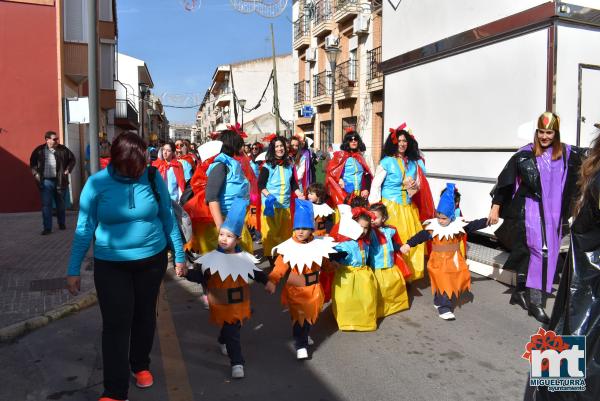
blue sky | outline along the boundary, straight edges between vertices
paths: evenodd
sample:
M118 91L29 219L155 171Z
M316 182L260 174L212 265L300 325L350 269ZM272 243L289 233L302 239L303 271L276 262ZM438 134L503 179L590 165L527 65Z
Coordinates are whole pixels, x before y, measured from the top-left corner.
M287 8L281 16L271 19L254 14L242 14L232 7L229 0L202 0L199 8L191 12L184 9L185 0L117 0L119 52L144 60L148 66L155 85L153 93L161 98L165 104L190 105L200 103L217 65L271 55L270 31L269 22L274 24L277 54L291 53L292 29L291 16L292 0L288 1ZM165 108L170 122L195 122L196 109L181 109ZM262 90L264 83L256 83Z

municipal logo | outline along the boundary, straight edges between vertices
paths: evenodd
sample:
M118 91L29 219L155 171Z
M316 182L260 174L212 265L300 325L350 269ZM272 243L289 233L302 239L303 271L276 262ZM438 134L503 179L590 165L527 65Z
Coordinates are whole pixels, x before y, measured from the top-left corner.
M585 391L586 365L586 345L585 336L564 336L558 335L553 331L549 331L539 328L538 332L531 336L530 340L525 346L525 352L522 357L530 362L530 386L539 386L548 387L548 391Z

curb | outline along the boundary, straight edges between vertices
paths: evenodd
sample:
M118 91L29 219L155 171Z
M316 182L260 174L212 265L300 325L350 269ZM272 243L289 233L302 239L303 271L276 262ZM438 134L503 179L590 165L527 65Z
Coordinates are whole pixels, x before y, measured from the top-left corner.
M49 324L49 323L96 304L97 300L96 290L92 289L79 296L77 300L63 304L38 316L33 317L13 324L0 329L0 343L9 342L23 335Z

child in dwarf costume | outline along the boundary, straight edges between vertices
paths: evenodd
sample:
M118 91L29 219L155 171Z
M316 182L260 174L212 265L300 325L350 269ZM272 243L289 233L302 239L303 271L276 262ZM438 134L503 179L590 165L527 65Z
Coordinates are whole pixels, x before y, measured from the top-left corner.
M409 308L409 302L406 287L405 278L411 277L411 272L401 254L400 249L402 243L395 227L386 225L388 214L386 206L381 203L376 203L369 208L375 217L371 222L372 226L370 242L370 249L368 261L368 265L372 268L378 284L377 317L381 318Z
M327 236L332 229L333 225L335 211L326 203L327 199L327 193L324 186L319 183L311 183L307 190L307 198L311 203L312 201L315 218L315 230L313 234L316 236ZM324 293L324 300L327 304L331 299L331 288L335 271L321 271L319 279L319 283Z
M427 267L434 296L434 305L438 311L439 317L445 320L455 320L451 299L453 297L459 297L462 292L470 290L471 284L471 279L469 270L465 260L460 250L462 239L466 234L484 228L488 225L486 217L467 223L460 217L456 217L454 196L455 190L455 184L448 183L446 188L441 197L436 211L438 216L423 223L427 227L413 236L401 248L402 253L407 254L413 246L432 240L432 248Z
M293 325L293 335L298 359L308 359L309 331L316 322L324 302L324 296L319 281L321 271L333 269L328 260L330 254L336 253L334 240L330 237L315 238L313 234L314 230L314 217L313 206L309 201L296 199L292 238L274 247L272 251L276 258L274 268L269 277L269 282L266 286L267 291L273 293L278 282L287 274L287 279L282 291L282 304L288 305Z
M242 353L240 339L240 331L242 323L251 317L250 295L248 279L253 279L263 284L267 283L268 276L254 265L259 262L254 256L240 249L240 239L244 225L245 215L248 204L247 200L237 198L232 204L230 211L219 231L217 250L212 251L196 259L195 263L200 265L201 269L189 270L186 276L188 280L203 284L208 289L208 299L211 322L222 327L218 340L222 353L229 356L231 362L233 378L243 378L245 362Z
M343 331L373 331L377 329L377 302L378 294L377 283L373 271L367 264L370 247L369 243L372 215L367 209L361 208L351 209L349 205L337 205L340 213L340 221L336 240L341 242L334 248L339 252L331 258L341 265L336 271L333 284L332 299L332 310L338 324L339 329Z

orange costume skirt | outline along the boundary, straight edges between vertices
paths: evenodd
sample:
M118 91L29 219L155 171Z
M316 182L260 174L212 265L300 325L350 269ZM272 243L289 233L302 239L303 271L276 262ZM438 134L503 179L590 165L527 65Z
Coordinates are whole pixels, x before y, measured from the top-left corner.
M283 257L280 254L276 259L274 268L268 279L276 284L289 272L286 284L283 287L281 297L282 304L288 306L293 325L296 321L302 326L306 320L312 325L315 324L322 309L324 301L324 295L318 280L321 270L320 266L313 263L310 269L304 269L301 275L296 267L290 269L289 264L283 261Z
M469 269L461 251L461 239L464 234L459 234L450 239L441 239L437 236L432 239L432 251L427 266L433 293L445 294L450 298L454 296L458 297L462 292L470 290L471 284L471 278Z

